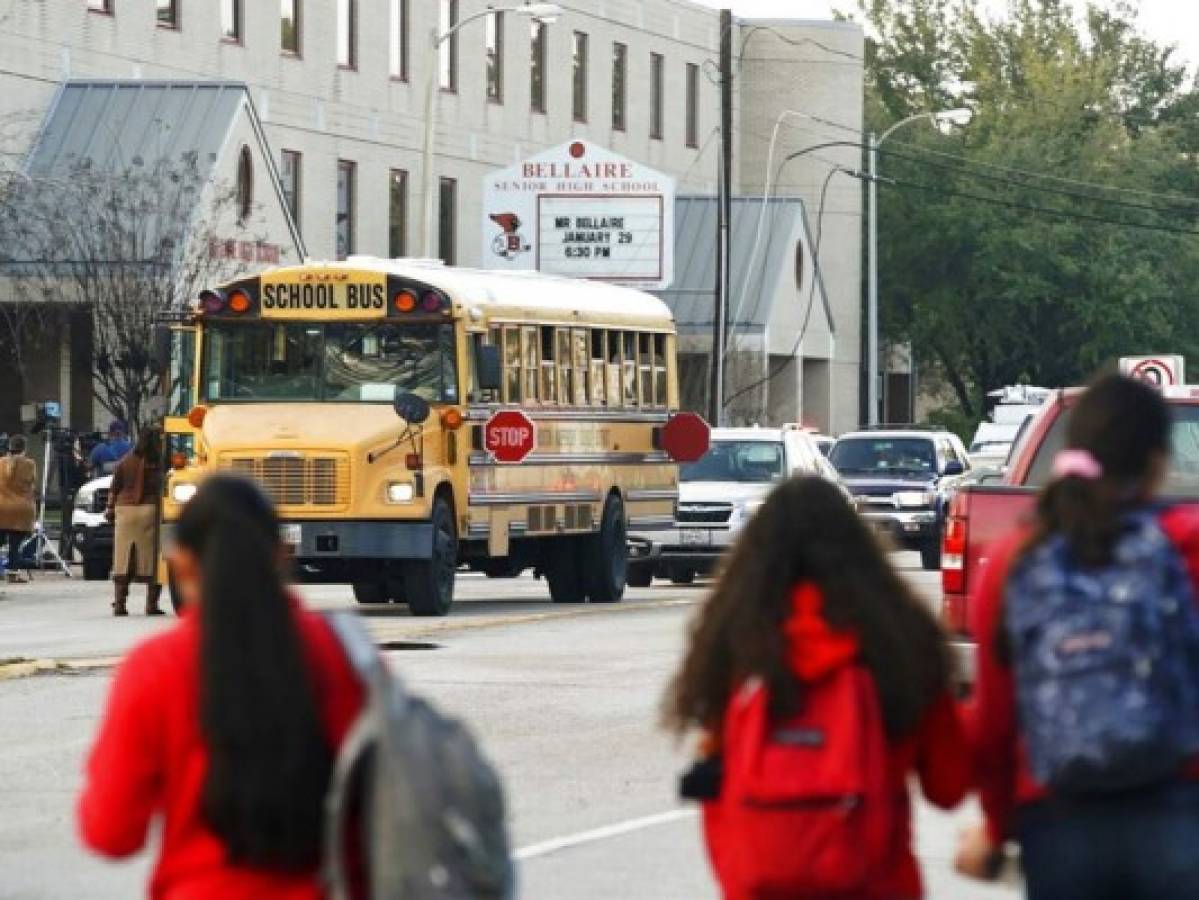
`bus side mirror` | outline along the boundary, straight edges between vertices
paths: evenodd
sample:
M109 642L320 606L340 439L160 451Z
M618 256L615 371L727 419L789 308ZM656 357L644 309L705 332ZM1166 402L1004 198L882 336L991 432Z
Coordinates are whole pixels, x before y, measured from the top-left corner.
M152 361L156 371L160 373L168 370L171 364L172 348L172 332L168 325L158 324L153 326L152 339Z
M499 346L476 344L475 361L476 376L479 389L484 390L499 390L502 385L502 373Z
M413 393L406 392L397 394L393 403L394 412L409 425L421 425L429 418L431 410L429 405L423 398Z

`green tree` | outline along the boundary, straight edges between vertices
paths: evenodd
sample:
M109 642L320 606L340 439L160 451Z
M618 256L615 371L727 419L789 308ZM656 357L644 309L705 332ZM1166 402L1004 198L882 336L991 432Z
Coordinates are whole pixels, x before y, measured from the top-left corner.
M975 0L865 0L860 5L873 34L867 57L868 126L877 130L914 113L970 104L976 113L971 126L953 135L911 129L887 144L882 155L880 195L880 292L885 338L912 342L921 369L939 376L952 391L961 413L980 418L988 389L1023 380L1050 385L1075 384L1119 354L1180 351L1199 364L1199 91L1171 50L1146 39L1137 29L1133 7L1088 8L1080 18L1069 0L1013 0L1002 18L988 18ZM1098 190L1089 184L1111 185L1124 190ZM1022 173L1053 173L1057 180Z

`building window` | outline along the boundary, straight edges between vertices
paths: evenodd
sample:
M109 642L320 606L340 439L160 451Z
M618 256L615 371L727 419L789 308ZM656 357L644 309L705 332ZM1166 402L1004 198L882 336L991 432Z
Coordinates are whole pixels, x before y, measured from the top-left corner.
M487 98L490 102L503 103L503 37L504 15L501 11L486 17L485 30L486 80Z
M612 70L612 130L626 131L627 73L627 45L620 43L613 43Z
M91 11L111 15L113 11L112 8L112 0L88 0L87 8Z
M220 0L221 32L222 39L230 42L241 43L243 39L243 13L241 0Z
M406 254L408 176L406 170L392 169L389 175L389 256L393 258L402 257Z
M354 252L355 231L354 226L356 194L356 164L351 161L339 160L337 164L337 201L335 231L337 257L342 260Z
M251 151L248 146L243 145L239 155L236 185L236 193L239 221L244 222L250 218L253 207L253 160Z
M357 62L357 41L356 37L357 17L356 0L337 0L336 38L337 42L337 63L339 67L350 69L356 68Z
M531 53L530 70L530 84L531 92L530 99L531 111L539 113L546 113L546 92L545 79L547 36L548 25L541 21L533 20L530 26L530 49Z
M281 160L280 175L285 202L294 222L298 228L300 221L301 155L299 151L283 150L281 154Z
M157 12L157 25L164 28L177 29L179 26L179 17L178 0L157 0L156 4Z
M439 73L441 90L453 92L457 90L458 60L458 39L457 32L441 43L439 50ZM445 35L458 24L458 0L440 0L438 35Z
M685 136L686 146L693 148L698 147L698 101L699 79L699 66L689 63L686 66L686 123Z
M650 138L662 140L663 132L663 77L664 63L662 54L651 53L650 60Z
M573 119L577 122L587 122L587 77L588 55L588 35L581 32L573 32Z
M454 265L456 258L456 197L457 183L455 179L442 177L440 181L439 190L438 229L438 257L448 265Z
M407 81L409 76L409 0L390 0L389 51L389 70L391 78Z
M298 55L301 51L301 35L300 0L281 0L280 16L281 32L281 52Z

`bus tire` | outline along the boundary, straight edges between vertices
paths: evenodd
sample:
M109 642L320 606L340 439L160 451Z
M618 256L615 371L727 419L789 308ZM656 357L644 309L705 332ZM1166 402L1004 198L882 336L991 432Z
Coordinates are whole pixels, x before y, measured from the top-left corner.
M651 586L653 580L654 568L652 563L638 562L634 562L630 561L627 568L626 582L628 587L641 588L646 588Z
M439 496L434 499L431 520L433 533L431 559L406 562L403 575L404 594L412 615L426 617L447 615L452 607L455 575L457 566L457 545L453 515L449 504L444 497Z
M387 603L389 599L385 584L380 581L371 581L367 582L354 582L352 588L355 599L359 604L368 605L382 604Z
M697 574L695 569L680 566L671 570L670 577L671 583L675 585L689 585L694 583Z
M582 566L588 598L592 603L614 603L622 600L626 585L628 570L627 528L623 502L618 494L613 493L605 502L598 532L584 539Z
M570 537L553 541L548 547L542 564L553 602L563 604L582 603L586 601L586 586L583 573L582 546L579 538Z

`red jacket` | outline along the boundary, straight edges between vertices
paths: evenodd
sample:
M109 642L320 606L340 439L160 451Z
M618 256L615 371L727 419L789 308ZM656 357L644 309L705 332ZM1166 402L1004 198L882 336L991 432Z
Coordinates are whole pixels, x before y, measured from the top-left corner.
M222 841L207 828L199 811L208 758L199 724L199 621L194 612L185 612L179 625L137 646L116 671L101 728L87 764L86 781L78 806L78 824L83 841L96 852L118 859L142 850L152 818L161 817L163 843L149 889L151 898L245 900L272 898L316 900L322 895L317 872L287 875L229 865ZM329 626L318 616L302 610L296 603L296 622L317 680L318 702L335 747L342 741L362 703L362 689Z
M957 707L950 694L946 693L931 704L914 732L890 743L888 755L888 777L902 806L897 817L898 827L892 832L888 866L860 899L912 900L923 896L923 886L917 861L912 851L911 804L908 789L910 774L915 773L926 798L942 809L951 809L963 800L972 783L969 747ZM794 613L786 625L791 668L801 680L812 681L859 655L856 636L832 631L819 613L820 594L800 586L794 594ZM705 821L709 842L720 840L718 823Z
M1022 740L1019 736L1013 674L997 657L995 644L1002 617L1003 596L1009 570L1029 532L1026 527L1018 529L995 543L972 598L973 630L978 642L975 692L968 716L968 728L974 751L977 786L991 839L998 843L1014 837L1013 813L1019 806L1044 798L1048 791L1033 779ZM1199 512L1175 507L1163 513L1160 524L1182 554L1199 596ZM1199 759L1188 767L1188 776L1199 778Z

